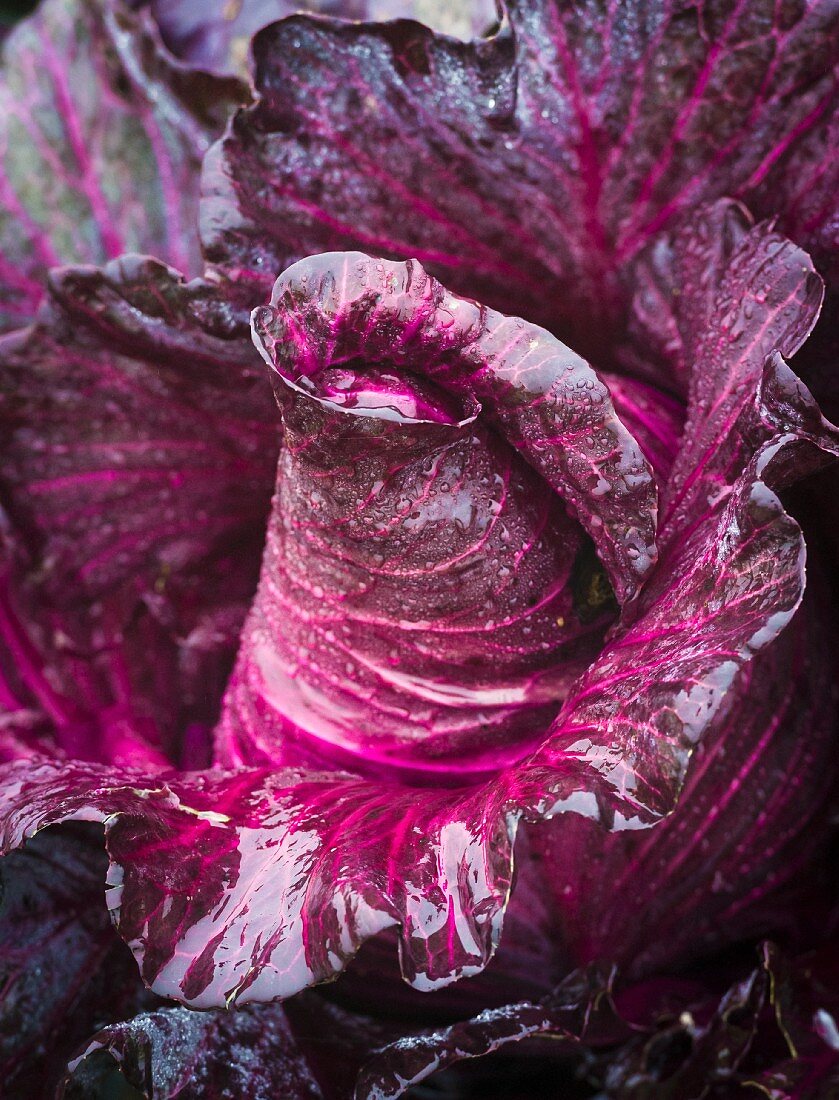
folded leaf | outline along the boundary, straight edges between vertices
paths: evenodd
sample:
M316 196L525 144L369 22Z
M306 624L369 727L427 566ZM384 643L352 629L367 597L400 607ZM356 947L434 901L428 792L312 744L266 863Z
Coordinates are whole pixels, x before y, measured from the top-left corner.
M229 131L205 161L202 233L208 257L244 284L266 292L276 272L310 252L357 248L396 258L416 257L451 289L545 326L594 361L609 367L636 282L632 268L638 254L682 213L726 194L754 203L758 214L780 214L781 228L820 256L835 246L836 168L825 126L836 113L837 10L828 0L782 10L770 0L732 6L722 0L683 10L669 3L577 5L511 0L502 30L486 41L460 44L408 23L358 28L300 16L263 30L254 40L256 103L235 115Z
M413 1086L450 1066L467 1060L484 1057L509 1045L541 1035L565 1042L566 1050L582 1049L602 1025L611 1038L626 1037L629 1029L615 1017L610 998L611 975L593 970L589 973L574 972L550 995L539 1002L512 1004L482 1012L478 1017L434 1031L404 1037L375 1053L358 1077L354 1096L359 1100L392 1100L403 1095Z
M709 666L665 721L716 711L688 770L686 785L676 809L648 836L607 836L583 822L564 819L536 831L531 839L558 916L557 941L575 966L608 957L637 975L711 952L749 936L784 933L797 945L825 918L818 880L801 869L823 860L836 784L833 626L820 611L828 565L819 555L808 570L816 591L791 625L755 661L731 661L737 648L721 645L713 669ZM678 561L692 558L696 578L709 578L740 520L732 506L741 492L743 462L756 446L764 445L752 468L766 470L778 488L808 472L815 457L808 440L837 438L776 348L793 355L815 319L821 290L808 258L767 225L753 227L737 205L722 203L698 213L669 245L673 317L683 335L682 363L693 366L684 441L665 489L661 562L643 598L664 604L681 596L669 583L680 575ZM686 606L675 632L648 640L640 619L620 643L631 670L633 662L624 645L640 629L636 665L661 678L646 654L668 644L699 667L699 654L711 635L719 645L723 620L764 614L786 587L791 594L803 581L804 545L789 519L784 541L766 540L764 551L741 565L750 572L753 597L739 591L739 566L727 577L728 597L698 582L695 604ZM703 560L691 533L706 529L717 515L722 539ZM746 652L767 639L760 626L746 642ZM790 572L785 577L775 569L786 554ZM753 495L753 509L773 506Z
M6 847L13 847L48 824L79 818L103 821L108 838L114 918L154 990L198 1007L280 998L339 972L366 937L398 924L403 975L420 989L432 989L483 969L497 945L511 878L511 853L517 824L572 811L613 828L649 824L674 809L694 747L730 720L738 676L747 675L754 656L773 642L798 608L803 590L803 543L798 525L787 515L770 485L783 484L820 449L836 454L839 432L822 419L806 390L775 354L737 422L754 428L756 445L719 501L710 501L667 546L665 574L660 563L603 651L572 689L537 751L487 781L468 789L420 789L390 781L289 769L146 776L94 765L46 763L8 768L1 797ZM501 429L561 491L574 475L538 444L576 403L556 400L570 378L599 385L587 366L537 330L534 371L517 371L533 348L519 348L528 327L512 321L506 346L503 323L481 327L492 314L470 302L448 297L414 265L387 265L328 257L301 266L280 282L274 305L256 313L265 351L277 355L278 386L309 393L319 378L335 388L331 396L313 394L324 407L386 401L391 420L361 417L377 426L407 419L435 428L447 423L436 392L366 384L363 363L424 364L426 378L472 402L483 400ZM338 375L318 374L326 363L360 371L343 390ZM528 386L552 400L515 403ZM566 365L557 382L551 366L558 354ZM271 585L272 556L267 554L262 582Z
M419 988L431 988L483 968L495 948L510 882L510 850L516 817L573 810L612 825L651 821L673 807L693 745L726 713L720 688L785 624L801 597L800 533L753 470L745 475L719 519L707 525L702 548L693 532L687 573L672 573L676 593L651 606L626 635L612 642L567 702L542 748L531 759L466 793L404 788L331 774L241 771L230 775L181 775L165 781L79 764L10 766L3 782L4 846L13 847L47 824L78 817L104 821L113 865L111 902L118 928L137 955L145 978L156 991L200 1007L281 997L338 972L365 937L399 922L403 973ZM684 646L685 625L699 622L691 603L701 598L704 609L718 596L723 609L706 617L700 645Z
M653 473L639 446L615 415L607 388L585 361L542 329L449 293L414 261L403 264L376 261L359 253L317 256L296 265L277 280L270 305L254 312L254 333L259 350L281 378L310 390L321 372L345 362L379 363L420 375L459 398L470 412L482 407L487 419L561 497L592 538L620 601L632 598L654 564L656 491Z
M215 1100L237 1100L244 1096L257 1100L270 1100L281 1095L284 1100L322 1100L323 1096L294 1040L282 1009L277 1006L224 1012L199 1013L177 1007L162 1008L110 1026L99 1032L70 1064L68 1078L58 1096L69 1100L95 1100L102 1093L85 1084L84 1070L90 1066L88 1059L107 1052L120 1068L124 1080L143 1095L158 1100L192 1095Z
M352 768L430 769L437 779L457 783L522 756L552 721L572 682L596 655L615 610L611 593L581 528L587 529L620 599L633 597L655 560L656 482L641 449L616 416L607 388L586 363L544 331L450 295L415 263L393 264L350 253L302 261L278 280L271 305L256 312L255 337L274 374L286 432L260 590L248 622L218 744L224 762L300 763L286 748L294 737L326 760L347 758Z

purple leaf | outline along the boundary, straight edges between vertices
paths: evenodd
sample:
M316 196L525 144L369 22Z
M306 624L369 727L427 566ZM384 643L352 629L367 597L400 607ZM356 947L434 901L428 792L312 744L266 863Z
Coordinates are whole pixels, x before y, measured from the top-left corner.
M517 822L573 811L614 828L650 823L673 809L694 747L730 719L737 686L756 654L773 642L800 604L803 585L803 545L799 529L769 486L785 482L816 448L837 452L836 430L822 420L807 393L777 355L770 356L763 384L751 381L756 449L719 502L710 502L668 549L666 576L656 569L624 622L573 689L537 751L480 786L452 791L301 770L144 776L77 763L9 768L3 797L6 843L11 848L46 825L80 817L105 822L111 859L112 906L119 931L134 950L146 981L158 992L200 1007L281 997L338 973L363 941L382 929L399 924L402 973L416 987L429 990L483 969L497 944L511 877L511 850ZM409 421L423 433L447 426L440 390L385 376L376 362L403 369L421 364L426 380L454 388L467 404L478 398L533 462L543 456L529 432L551 428L554 403L515 406L515 350L528 333L552 355L566 356L560 344L521 323L506 322L515 336L502 356L489 354L505 323L482 327L491 314L470 303L448 297L414 265L380 265L382 284L362 258L353 258L355 280L339 281L349 271L334 256L302 266L281 281L275 305L257 313L264 345L275 353L281 392L288 387L290 407L333 426L339 409L387 448L387 427ZM572 374L600 385L583 362L571 359ZM565 473L549 457L542 470L560 486ZM285 705L281 697L263 700L266 722ZM263 587L272 585L274 559L270 551L263 566ZM537 383L553 395L545 359ZM469 372L463 346L478 348ZM301 276L316 276L306 292ZM317 438L300 444L317 450Z
M361 781L337 774L240 770L234 773L193 773L161 778L74 762L59 766L29 763L8 765L3 781L4 848L13 847L45 825L71 819L104 821L111 861L109 902L118 928L137 956L144 979L158 991L200 1008L281 998L337 973L366 937L402 921L402 968L415 984L426 989L483 968L496 943L510 876L510 844L504 820L477 793L467 796L429 790L418 799L415 791Z
M26 633L18 619L10 591L15 553L13 548L9 521L0 508L0 636L3 640L0 650L0 761L7 761L33 752L49 756L53 750L50 721L40 700L31 691L29 672L38 664L37 657L25 643ZM10 643L13 638L18 644Z
M279 1005L257 1005L200 1012L166 1006L105 1027L83 1044L70 1063L59 1097L63 1100L100 1100L103 1080L106 1088L135 1088L154 1100L187 1095L209 1100L237 1100L245 1096L254 1100L315 1100L349 1100L355 1075L372 1052L405 1032L404 1022L386 1022L348 1011L310 990Z
M771 1100L826 1100L836 1092L838 1041L832 1013L836 1013L836 950L830 947L807 955L790 958L771 943L762 944L759 951L760 965L729 989L716 1004L706 996L654 1022L649 1017L643 1029L648 1033L605 1057L605 1096L630 1100L714 1096L713 1088L732 1095L747 1095L754 1089Z
M764 969L758 969L730 988L714 1007L708 1020L697 1020L691 1011L684 1012L677 1020L625 1048L611 1063L605 1076L604 1096L632 1100L679 1100L704 1097L714 1085L724 1087L736 1077L736 1071L748 1054L756 1035L760 1013L767 1001L770 977Z
M764 965L772 977L771 998L775 1025L780 1035L786 1056L767 1067L765 1057L755 1072L743 1074L744 1084L757 1089L770 1100L830 1100L839 1085L839 997L839 958L834 944L793 959L786 957L771 944L763 945Z
M637 441L655 473L660 492L669 476L680 445L684 426L685 409L681 401L639 379L626 374L617 374L602 372L601 376L606 383L618 417Z
M592 536L620 597L631 597L653 564L656 483L638 445L617 418L605 386L585 363L547 333L450 295L416 264L385 263L354 254L303 260L278 281L271 306L257 312L254 337L273 369L286 435L260 593L247 627L218 745L224 762L299 763L288 736L327 760L346 758L353 768L423 769L456 784L522 755L549 725L572 682L596 656L615 610L610 591L574 513ZM568 500L567 511L549 487Z
M692 517L697 518L710 500L721 502L754 445L754 396L762 379L767 358L773 352L789 358L799 350L817 321L824 288L807 255L765 223L754 228L746 210L729 200L699 210L669 243L668 311L680 336L675 366L689 380L688 413L681 447L664 494L664 543L673 528L683 537Z
M739 677L719 719L709 728L694 755L676 809L647 834L624 833L608 836L589 822L569 817L528 829L529 846L555 916L555 950L574 966L603 958L616 961L629 976L658 973L711 954L737 942L771 932L796 945L807 945L824 925L827 893L819 868L825 862L837 773L833 736L836 714L831 692L833 670L823 657L834 643L813 601L806 601L790 627Z
M232 1012L222 1011L200 1013L177 1007L162 1008L107 1027L94 1036L79 1056L70 1063L68 1077L58 1095L65 1100L95 1100L101 1094L93 1088L86 1088L83 1075L88 1058L106 1051L120 1068L125 1081L151 1100L169 1100L187 1095L199 1096L204 1100L238 1100L246 1096L251 1100L323 1100L323 1095L294 1040L283 1010L278 1006L245 1007Z
M195 230L198 168L208 145L219 133L231 109L249 98L246 87L236 80L190 70L173 59L159 45L149 20L131 13L117 0L45 0L36 13L16 27L3 46L5 62L0 78L0 273L7 292L0 308L0 330L27 323L36 310L47 268L66 263L100 263L129 251L151 252L191 274L201 269Z
M6 1100L26 1100L37 1095L50 1096L74 1047L102 1023L154 1006L157 1000L143 989L131 956L114 932L103 904L103 878L107 864L101 849L101 841L84 827L68 826L35 839L24 851L13 853L0 862L0 1066Z
M187 283L159 262L129 256L103 269L64 269L52 276L49 294L33 327L0 340L2 467L0 498L8 512L14 551L6 572L0 633L13 664L10 710L42 712L52 723L58 744L77 756L136 761L145 744L159 763L183 750L183 740L215 721L220 695L255 584L279 438L279 425L263 370L249 341L230 321L225 300L209 284Z
M277 280L270 306L255 311L253 324L257 347L282 380L308 392L323 370L359 359L364 363L380 363L420 375L461 400L467 417L481 409L490 422L560 496L594 541L620 601L632 598L654 564L656 491L653 473L639 446L615 415L607 388L585 361L542 329L451 294L412 260L405 264L374 260L358 252L314 257L295 266ZM341 387L350 383L338 379L322 396L343 404ZM440 421L446 415L421 406L407 416ZM383 416L372 409L373 420Z
M359 1074L354 1095L358 1100L392 1100L403 1095L413 1086L444 1069L465 1060L484 1057L508 1045L541 1036L565 1041L564 1052L583 1045L599 1027L609 1028L611 1039L626 1036L628 1028L615 1018L610 998L611 976L593 970L588 974L573 973L549 996L536 1003L525 1002L486 1010L474 1019L460 1022L439 1030L404 1037L376 1052Z
M333 974L366 936L399 921L403 971L421 989L482 968L496 944L509 883L510 832L518 807L552 814L567 808L608 822L635 817L648 821L672 807L692 744L721 714L712 673L720 684L778 631L800 597L799 532L764 486L750 476L740 485L719 521L708 525L706 549L699 551L694 533L688 574L672 574L679 596L654 605L623 638L612 643L567 704L545 746L530 760L470 792L423 791L329 775L241 771L228 777L195 775L152 780L74 764L8 769L5 788L6 844L12 847L43 825L80 816L105 821L112 860L113 905L119 930L138 955L145 979L159 992L198 1006L280 997ZM719 611L706 620L702 645L684 647L685 624L700 622L691 602L719 595L723 605L738 595L730 615ZM637 658L643 644L646 666ZM659 670L651 683L648 668Z
M807 257L765 225L753 228L737 206L725 202L698 214L670 246L674 321L684 335L680 361L693 368L685 438L666 489L662 559L642 599L664 606L679 594L680 562L691 562L697 582L694 607L688 605L675 630L646 640L652 619L647 613L619 643L629 670L655 669L649 658L657 649L674 645L698 672L710 630L716 651L675 714L662 714L661 721L698 714L707 725L676 810L648 836L607 836L583 822L564 819L534 832L533 841L558 916L560 941L574 965L609 957L634 973L648 973L721 948L745 937L785 930L799 944L824 916L812 899L818 887L801 869L824 858L830 802L836 784L834 670L828 656L834 646L832 627L819 610L820 595L808 601L793 624L755 661L748 662L748 652L769 642L761 627L744 639L746 661L736 660L737 646L722 643L723 622L769 611L767 628L780 628L798 602L780 595L802 590L805 547L789 517L749 563L745 557L723 581L730 593L721 599L709 582L736 520L745 458L764 442L751 468L770 473L776 488L809 471L813 458L810 441L821 438L835 454L836 434L776 349L793 355L815 320L821 289ZM723 533L720 545L704 557L692 540L716 521ZM808 567L820 594L825 590L818 559ZM739 590L743 569L750 573L753 598ZM633 660L625 644L638 633L642 641ZM753 492L752 508L779 506ZM784 558L790 573L775 572Z
M670 744L674 775L680 772L690 745L728 723L739 692L738 675L780 633L799 605L803 589L804 546L800 531L766 483L780 488L812 468L818 450L837 455L839 432L822 418L810 395L781 359L778 348L793 354L814 323L821 289L806 256L764 227L757 227L719 268L698 265L680 286L687 317L716 278L719 290L711 298L718 308L725 295L735 295L743 310L736 318L721 311L698 318L703 335L692 355L693 382L684 440L668 483L665 500L678 500L679 508L671 507L661 539L663 555L631 615L626 631L619 631L577 687L557 722L568 727L559 737L549 738L532 762L553 761L554 751L568 752L571 739L593 765L598 759L617 788L636 792L646 784L643 751L624 782L619 778L627 758L610 761L610 751L597 746L604 725L621 743L644 746L631 728L653 734L658 783ZM655 787L644 791L643 804L655 805ZM831 720L828 709L821 716L823 738ZM598 732L592 745L585 741L589 728ZM688 230L685 253L696 243ZM735 318L738 326L734 341L729 338ZM727 214L724 205L709 214Z
M208 256L233 277L266 291L275 273L305 254L354 247L397 258L415 256L454 290L546 326L594 361L608 367L635 283L632 270L637 254L684 212L725 194L757 201L757 210L786 216L801 246L831 244L835 235L835 170L828 152L811 157L802 173L803 151L822 148L821 127L836 102L837 8L826 0L789 10L767 0L734 6L718 1L682 12L662 0L647 4L563 5L517 0L509 5L509 21L493 39L470 44L455 42L408 24L358 28L299 16L265 29L254 40L258 102L238 114L205 163L202 232ZM818 187L819 199L801 218L802 176Z
M395 1100L417 1083L445 1069L475 1059L483 1059L506 1046L541 1037L552 1041L539 1049L543 1062L542 1080L556 1087L573 1076L549 1056L578 1059L580 1076L599 1096L623 1100L679 1099L712 1095L739 1095L750 1086L774 1100L827 1100L835 1084L837 1065L835 951L827 949L793 959L769 942L760 946L760 965L754 968L730 960L726 970L740 970L743 976L721 994L711 968L702 972L702 980L669 977L638 983L623 982L613 973L574 971L559 987L539 1001L504 1005L447 1027L405 1036L377 1050L362 1070L354 1094L357 1100ZM487 1082L494 1081L491 1058L482 1075Z

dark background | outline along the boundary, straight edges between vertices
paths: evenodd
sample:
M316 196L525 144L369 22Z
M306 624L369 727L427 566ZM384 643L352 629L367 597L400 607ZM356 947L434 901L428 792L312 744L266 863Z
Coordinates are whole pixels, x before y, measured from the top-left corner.
M5 26L10 25L35 7L36 0L0 0L0 25Z

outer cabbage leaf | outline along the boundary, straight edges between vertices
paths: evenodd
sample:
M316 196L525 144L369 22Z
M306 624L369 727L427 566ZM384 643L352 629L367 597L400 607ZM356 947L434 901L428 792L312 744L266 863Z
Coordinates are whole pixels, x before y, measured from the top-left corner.
M28 664L21 656L32 656L28 650L14 652L8 641L11 636L20 640L25 637L16 616L10 593L14 555L10 537L10 526L4 513L0 509L0 635L5 640L0 649L0 761L10 760L34 751L48 755L53 748L49 719L40 703L26 685Z
M710 1015L701 998L680 1013L671 1012L670 1020L637 1039L615 1055L605 1055L605 1095L628 1100L712 1095L714 1085L723 1095L766 1096L774 1100L827 1100L835 1088L837 1056L835 1034L836 985L830 982L836 975L835 950L828 948L807 956L789 957L769 942L759 947L760 965L728 990Z
M127 10L119 0L45 0L34 15L17 26L5 43L0 86L0 275L6 291L0 309L0 330L28 323L41 297L45 273L52 266L69 263L101 263L127 251L149 251L191 274L201 270L196 230L198 170L205 151L223 127L230 109L248 100L248 89L240 81L191 70L172 59L160 44L152 22Z
M785 1056L767 1067L765 1057L753 1073L744 1074L744 1084L752 1087L769 1100L830 1100L839 1085L839 997L839 956L835 941L826 947L790 960L771 945L763 946L765 964L772 976L771 998L775 1025L781 1034Z
M10 710L46 715L60 746L80 757L139 761L138 752L159 763L191 752L189 741L205 734L194 763L207 762L207 729L215 720L220 694L255 585L280 430L269 388L249 341L230 319L225 301L211 285L185 284L179 275L156 261L129 256L103 269L64 269L51 276L49 295L32 327L0 340L0 410L2 466L0 498L9 515L9 553L0 630L10 661Z
M603 957L615 960L632 973L647 973L751 935L783 933L800 944L824 917L824 902L817 904L818 882L802 876L802 868L824 857L830 801L835 794L837 775L833 739L837 711L833 694L832 629L818 609L823 585L818 559L810 568L817 593L782 637L737 677L715 682L726 694L719 721L709 730L695 756L677 809L648 836L606 836L582 822L563 820L533 834L534 848L559 919L556 934L573 966ZM824 429L821 415L773 347L793 355L816 318L820 287L807 257L766 226L753 228L737 206L725 202L699 215L671 242L675 317L684 335L684 363L694 363L684 444L665 490L662 561L651 587L665 587L692 529L729 505L744 458L768 431L816 436ZM717 602L709 595L697 618L690 616L682 623L683 638L701 636L702 617L717 615ZM791 470L775 467L779 483L808 469L808 457L793 445L786 453ZM625 904L613 904L617 892Z
M822 658L831 638L813 605L806 601L797 618L763 657L757 658L736 686L725 717L711 729L695 753L677 808L648 835L606 835L582 821L567 819L529 830L530 847L555 914L554 936L558 955L570 966L605 957L617 961L629 975L650 974L711 954L734 942L772 932L795 945L805 945L823 929L829 890L825 874L817 870L826 858L831 806L837 779L832 737L836 709L831 697L832 671Z
M541 1001L506 1005L450 1026L401 1038L375 1052L356 1081L356 1100L395 1100L413 1085L449 1067L484 1058L509 1045L530 1040L530 1057L541 1057L546 1097L582 1078L598 1096L618 1100L683 1100L688 1097L761 1095L777 1100L830 1097L836 1081L835 976L835 953L831 949L791 959L770 943L762 944L759 966L728 960L727 968L743 975L721 994L712 975L713 967L703 972L703 980L667 977L634 984L595 970L574 973ZM489 1058L482 1079L492 1083L494 1065ZM531 1040L540 1036L552 1041L535 1051Z
M563 1041L562 1053L582 1049L593 1040L607 1038L612 1041L627 1038L632 1032L615 1014L611 999L611 974L592 969L589 973L574 972L552 993L538 1002L524 1002L486 1010L472 1020L460 1021L445 1028L400 1038L375 1053L363 1068L357 1080L354 1095L359 1100L388 1100L401 1096L418 1083L457 1063L486 1056L508 1046L540 1035Z
M0 1069L3 1079L3 1096L11 1100L50 1095L62 1074L67 1058L92 1029L155 1005L157 1000L143 988L130 954L114 932L102 903L102 882L107 863L101 850L101 841L84 826L68 826L36 839L22 852L13 853L0 863L0 970L3 978L0 990Z
M617 1015L607 988L584 990L581 976L576 972L550 997L537 1004L517 1004L483 1013L473 1020L419 1037L405 1037L375 1055L359 1076L355 1094L357 1100L395 1100L406 1093L410 1086L435 1074L438 1068L489 1055L508 1045L542 1036L560 1045L563 1053L587 1056L585 1077L591 1086L602 1086L596 1095L617 1100L682 1100L686 1097L702 1097L713 1084L729 1081L748 1053L756 1033L759 1013L767 1001L768 976L759 969L729 989L717 1004L706 995L700 1003L705 1018L697 1023L690 1010L698 1007L688 1001L678 1021L664 1026L649 1013L642 1023L633 1020L631 1027ZM600 1056L588 1047L624 1042Z
M323 1095L297 1046L283 1011L279 1006L261 1006L229 1012L198 1013L181 1007L165 1008L110 1025L91 1039L81 1054L71 1062L67 1080L58 1095L69 1100L96 1100L101 1094L93 1084L86 1087L83 1072L90 1057L106 1051L119 1066L126 1082L152 1100L167 1100L188 1095L210 1100L238 1100L246 1095L251 1100L322 1100Z
M743 428L730 432L744 406L748 406L762 373L767 354L774 349L789 357L798 351L816 324L823 293L822 284L809 256L779 234L771 222L754 228L751 216L740 204L723 199L690 215L669 234L661 237L636 268L637 287L633 316L638 342L648 347L660 343L655 357L667 357L690 404L683 445L667 497L688 495L682 511L690 510L690 493L707 489L710 478L725 481L727 467L736 472L743 443ZM677 506L679 500L667 499L667 511Z
M311 983L334 976L366 937L401 921L403 970L419 987L428 988L482 968L494 949L509 886L511 845L506 822L481 788L465 796L443 791L416 792L333 773L253 770L151 776L94 765L21 762L7 766L3 779L3 847L14 847L45 825L76 818L104 821L111 862L109 901L117 927L136 954L144 979L157 990L198 1008L286 997Z
M203 1012L167 1007L104 1028L90 1039L71 1061L60 1097L64 1100L99 1100L103 1081L113 1090L135 1088L155 1100L187 1095L198 1100L237 1100L244 1095L259 1100L280 1097L284 1100L349 1100L355 1076L372 1052L405 1033L403 1022L386 1022L346 1010L310 990L280 1005L259 1005Z
M510 885L512 843L517 822L572 810L613 827L650 823L673 809L693 747L730 715L736 676L784 629L800 603L803 586L803 545L799 528L784 511L770 484L785 481L819 448L837 452L837 435L777 354L773 354L746 416L757 450L743 449L744 466L732 485L666 547L667 572L661 581L656 570L630 610L631 617L572 691L538 751L491 781L466 790L418 789L331 773L249 770L150 777L95 765L24 764L7 769L3 786L4 845L12 848L47 825L78 817L103 821L112 862L110 903L120 932L135 952L146 980L157 991L199 1007L278 998L338 973L366 937L398 924L403 974L415 986L428 990L482 969L495 949ZM306 318L313 340L330 336L317 310ZM372 350L399 335L386 326L369 338ZM791 315L778 328L778 342L801 322Z
M306 253L357 247L392 257L415 256L454 290L546 326L584 354L607 366L635 284L634 258L681 213L719 195L735 195L789 221L799 244L824 250L835 238L835 158L811 154L825 140L820 128L836 109L837 10L828 0L795 7L767 1L733 5L724 0L685 9L668 1L579 5L512 0L508 21L494 38L470 44L453 42L407 21L379 27L353 27L298 17L265 29L254 40L258 102L235 115L228 132L205 161L202 231L208 257L245 285L265 292L274 273ZM815 204L808 206L800 170L807 149L806 180L821 172Z

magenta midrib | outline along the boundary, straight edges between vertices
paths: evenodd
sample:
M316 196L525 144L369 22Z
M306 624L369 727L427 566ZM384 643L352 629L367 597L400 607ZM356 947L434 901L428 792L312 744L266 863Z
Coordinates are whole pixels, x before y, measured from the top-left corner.
M54 86L60 115L69 140L70 147L79 169L83 193L89 203L107 257L115 257L125 250L123 238L113 219L88 152L75 102L70 91L64 64L56 55L53 41L42 26L38 26L38 36L41 47L41 55Z

